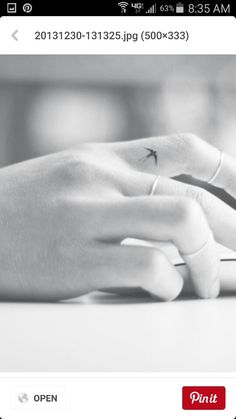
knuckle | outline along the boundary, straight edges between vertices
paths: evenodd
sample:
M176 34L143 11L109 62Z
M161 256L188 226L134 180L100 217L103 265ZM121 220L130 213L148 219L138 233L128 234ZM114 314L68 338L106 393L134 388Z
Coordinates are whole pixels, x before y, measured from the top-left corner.
M178 136L180 144L180 147L182 151L185 160L186 171L188 174L196 159L196 155L198 155L199 146L200 142L200 138L196 135L192 133L183 133Z
M101 186L107 184L112 181L112 178L116 179L117 177L114 166L110 166L110 162L106 165L104 165L104 161L99 154L98 149L90 144L91 145L87 145L87 144L80 147L79 152L75 150L70 151L64 154L62 161L62 163L59 168L60 172L60 177L62 180L62 184L68 185L72 184L73 185L75 184L81 188L86 187L89 185L93 185L97 184Z
M206 190L199 187L195 187L191 186L186 189L186 196L193 199L198 203L200 204L202 208L208 212L212 209L214 209L216 203L216 199L207 191Z
M199 137L196 135L192 133L183 133L179 135L179 138L183 145L185 149L190 150L190 151L195 150L196 147L199 142Z
M56 165L55 170L56 178L60 181L61 185L68 185L74 181L80 180L80 184L88 178L94 170L94 166L89 154L87 146L81 145L79 152L76 150L70 150L62 153L60 159Z
M177 204L175 207L175 211L176 219L177 223L183 225L181 224L188 225L194 223L195 223L203 218L203 213L200 204L196 201L198 200L188 197L183 198L179 199Z
M198 136L192 133L180 133L170 138L172 147L174 143L174 148L176 151L177 155L177 159L181 164L181 169L185 168L184 169L186 174L190 171L191 167L194 163L195 158L196 160L196 153L198 153L199 142L200 140Z
M200 204L208 199L207 196L209 193L207 192L203 189L199 187L192 186L188 186L186 189L186 196L189 198L193 199L199 203Z
M89 166L87 161L86 160L82 155L82 153L80 156L71 154L65 158L62 168L63 174L65 176L66 180L72 180L78 177L78 174L82 179L87 174L89 170Z

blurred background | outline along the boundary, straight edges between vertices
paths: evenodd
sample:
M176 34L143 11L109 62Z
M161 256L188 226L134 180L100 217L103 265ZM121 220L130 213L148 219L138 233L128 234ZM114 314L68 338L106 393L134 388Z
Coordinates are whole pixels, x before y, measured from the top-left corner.
M120 141L147 136L169 134L179 132L192 132L221 148L236 156L236 57L232 56L110 56L0 56L0 167L26 159L64 149L85 141Z

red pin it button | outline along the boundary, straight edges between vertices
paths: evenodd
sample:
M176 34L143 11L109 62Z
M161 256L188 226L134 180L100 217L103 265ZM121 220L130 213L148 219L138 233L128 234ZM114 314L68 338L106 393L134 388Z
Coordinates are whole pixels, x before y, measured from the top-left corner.
M226 406L226 392L225 387L221 386L213 386L215 387L206 386L190 387L187 386L182 388L182 408L185 410L224 410Z

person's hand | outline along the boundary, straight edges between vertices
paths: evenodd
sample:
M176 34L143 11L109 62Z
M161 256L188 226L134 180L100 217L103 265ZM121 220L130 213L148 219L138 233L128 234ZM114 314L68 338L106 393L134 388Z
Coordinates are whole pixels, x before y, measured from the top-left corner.
M197 295L204 298L215 297L219 293L218 262L212 231L216 240L236 250L236 212L212 195L202 189L187 185L167 178L183 173L190 174L207 182L218 165L219 151L192 135L167 136L120 143L82 145L75 149L62 152L7 167L0 170L0 218L1 228L0 251L0 298L24 300L57 300L76 297L94 290L121 287L139 287L164 300L170 300L177 297L183 286L182 278L161 251L140 246L120 246L121 241L127 237L149 240L173 241L188 265L192 282ZM232 181L236 176L236 165L227 155L215 183L236 197L236 184ZM161 175L153 197L148 196L156 175Z

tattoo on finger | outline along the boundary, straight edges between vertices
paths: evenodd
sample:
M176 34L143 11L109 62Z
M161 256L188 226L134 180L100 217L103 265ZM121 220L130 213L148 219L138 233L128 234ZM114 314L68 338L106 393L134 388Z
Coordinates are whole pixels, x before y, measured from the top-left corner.
M154 160L156 166L157 166L158 160L158 158L157 151L153 149L145 147L145 150L149 151L148 152L148 154L144 157L143 161L145 161L150 158L152 157Z

